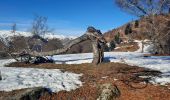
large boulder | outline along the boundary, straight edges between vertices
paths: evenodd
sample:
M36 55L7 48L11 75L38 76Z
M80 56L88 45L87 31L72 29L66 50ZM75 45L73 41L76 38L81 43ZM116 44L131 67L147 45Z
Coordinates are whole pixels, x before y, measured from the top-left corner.
M120 95L121 94L120 91L116 85L113 85L109 83L105 83L107 84L103 84L99 87L99 91L97 92L99 92L99 96L97 100L116 100Z
M13 96L11 97L12 96L2 97L0 99L7 100L38 100L41 96L46 95L51 95L49 91L45 88L41 87L34 87L36 88L25 89L23 92L23 90L20 92L19 92Z

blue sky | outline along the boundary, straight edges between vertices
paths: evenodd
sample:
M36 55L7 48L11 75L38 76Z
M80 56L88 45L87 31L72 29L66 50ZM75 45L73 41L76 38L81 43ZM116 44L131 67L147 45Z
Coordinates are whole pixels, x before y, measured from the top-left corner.
M135 17L122 11L114 4L114 0L1 0L0 3L0 29L2 30L10 29L11 22L12 23L17 23L17 29L23 31L29 31L30 26L32 21L34 17L34 15L38 15L48 17L48 24L51 29L54 29L55 32L59 34L68 35L78 36L84 32L88 26L93 26L99 29L103 32L107 31L120 26L130 21L135 18Z

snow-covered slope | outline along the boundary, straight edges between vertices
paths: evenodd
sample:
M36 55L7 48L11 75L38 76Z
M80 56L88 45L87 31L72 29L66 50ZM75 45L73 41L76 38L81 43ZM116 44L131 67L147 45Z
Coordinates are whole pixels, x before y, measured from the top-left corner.
M13 37L14 35L17 36L21 36L28 37L33 35L29 32L16 31L15 33L10 32L12 31L1 30L0 33L0 37L5 38ZM77 37L72 36L57 35L55 34L49 33L45 35L44 38L52 39L55 38L64 39L66 38L73 39Z

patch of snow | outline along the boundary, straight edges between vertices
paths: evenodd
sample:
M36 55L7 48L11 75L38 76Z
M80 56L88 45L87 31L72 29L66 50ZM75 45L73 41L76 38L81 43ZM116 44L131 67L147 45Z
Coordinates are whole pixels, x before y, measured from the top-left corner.
M19 89L37 87L41 86L47 88L48 88L53 92L57 92L63 90L69 91L73 89L75 89L81 86L82 86L82 82L80 80L80 76L82 76L82 74L78 74L67 72L63 72L58 69L47 69L29 68L23 68L7 67L3 67L7 64L12 62L16 62L14 61L16 60L10 59L6 60L0 60L0 70L2 78L2 79L0 82L0 91L10 91Z
M153 44L148 40L144 40L143 43L144 41L143 48L143 53L149 53L153 51ZM135 52L142 52L142 41L140 40L136 40L133 42L137 42L139 47L139 49Z
M119 79L114 78L114 81L117 81Z
M51 89L52 92L57 92L62 90L66 90L69 91L73 89L75 89L82 85L81 81L79 79L81 75L82 74L76 74L67 72L63 72L58 69L47 69L29 68L16 68L4 67L0 67L2 78L2 79L0 82L0 91L9 91L18 89L29 88L42 86L47 88Z
M6 65L10 63L15 62L15 60L13 59L3 59L1 60L0 61L0 67L4 67Z
M111 47L110 42L106 43L107 46L110 47Z
M78 64L87 63L91 63L91 62L93 58L93 57L92 53L83 53L79 54L72 54L58 55L53 56L53 60L54 59L56 64Z
M113 49L117 50L115 49L120 49L122 47L116 47Z
M156 84L165 85L169 83L170 83L170 81L169 77L152 77L152 80L150 80L151 83Z
M100 77L104 79L108 78L108 76L107 76L103 76L105 77Z

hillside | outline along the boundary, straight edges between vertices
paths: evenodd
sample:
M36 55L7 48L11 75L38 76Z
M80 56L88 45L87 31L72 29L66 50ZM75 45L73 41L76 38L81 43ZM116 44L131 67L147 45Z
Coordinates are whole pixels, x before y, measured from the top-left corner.
M131 35L133 39L141 40L143 39L147 39L146 35L145 35L147 32L149 27L148 22L148 18L146 17L142 17L142 18L138 20L132 21L119 27L104 33L105 39L109 42L113 40L115 35L118 33L120 33L120 37L124 40L125 40L129 37L128 36L125 31L126 31L127 25L130 25L132 35L131 33ZM166 21L165 19L170 19L170 14L164 14L160 15L156 15L155 17L155 21L156 25L160 25L160 23L162 23ZM162 34L166 34L164 31Z
M104 33L104 37L108 43L112 41L115 41L115 37L118 33L120 34L120 38L122 41L122 43L118 44L116 44L116 47L114 51L120 51L124 52L131 51L136 51L139 47L137 42L128 43L129 38L130 39L142 41L144 40L148 40L148 35L147 37L149 25L148 22L148 18L146 17L144 17L138 20L132 21L123 25L119 27ZM91 46L87 40L86 42L80 43L72 47L68 52L69 53L82 53L91 52L92 50ZM160 27L166 25L169 22L166 22L166 24L161 25L166 21L165 18L168 19L170 19L170 14L166 14L164 15L156 15L155 19L156 25L159 25ZM162 29L160 28L160 35L165 35L167 33L166 28L164 29L163 27ZM146 46L151 44L147 42L145 42L144 45L146 44ZM127 34L126 32L127 30L130 31L130 34ZM130 28L130 30L126 29L128 28ZM168 41L169 40L165 41L167 43ZM169 50L170 52L170 47ZM128 26L129 24L129 27Z

